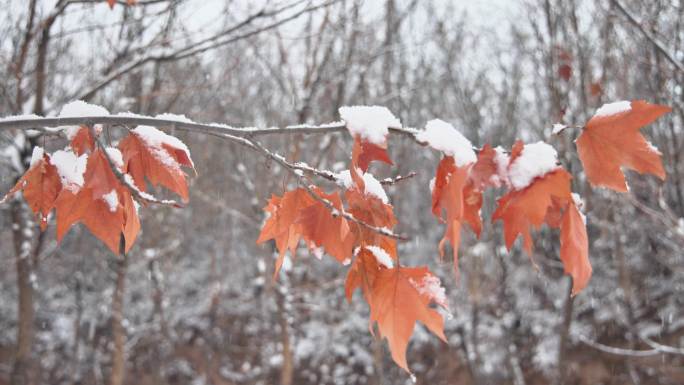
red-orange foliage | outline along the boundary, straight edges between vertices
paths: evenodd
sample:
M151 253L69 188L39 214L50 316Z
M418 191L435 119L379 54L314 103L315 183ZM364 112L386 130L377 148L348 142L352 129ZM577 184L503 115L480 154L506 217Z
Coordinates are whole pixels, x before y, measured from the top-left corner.
M434 305L447 309L446 298L437 277L425 267L407 267L401 265L393 230L398 223L391 204L377 190L381 184L366 174L373 160L393 165L388 153L386 140L370 142L355 135L348 178L337 177L344 190L327 192L313 185L287 191L281 196L273 195L264 209L269 215L256 242L274 240L278 253L274 277L278 274L288 250L293 258L301 240L318 255L325 252L344 265L350 265L345 284L345 295L350 301L355 290L360 289L369 305L371 323L388 342L394 361L407 372L406 349L416 322L420 321L444 342L444 321ZM80 221L116 254L122 243L126 252L132 247L140 227L134 195L146 194L148 183L164 186L187 200L188 187L182 166L194 168L186 148L175 139L155 141L133 129L120 143L121 160L113 159L116 149L103 149L93 130L82 126L68 144L76 155L88 154L82 183L66 183L48 155L37 151L30 168L3 200L21 190L44 230L50 211L55 207L57 214L57 237L60 241L72 225ZM502 149L485 145L474 158L472 153L457 165L454 152L443 156L438 165L432 189L432 213L447 226L437 248L443 257L447 241L451 245L456 267L462 226L465 222L479 238L482 228L481 209L486 189L506 187L491 220L502 220L505 244L510 249L521 235L523 248L532 258L534 242L530 233L543 225L560 230L560 259L573 282L572 293L577 294L588 284L592 271L588 254L589 248L585 220L571 191L572 176L553 160L541 170L528 175L529 182L514 182L507 172L524 155L526 146L517 140L507 156ZM668 111L669 107L635 101L628 104L610 105L590 120L577 140L577 148L589 182L619 191L628 190L620 166L666 178L658 153L638 131ZM152 130L157 139L166 135Z

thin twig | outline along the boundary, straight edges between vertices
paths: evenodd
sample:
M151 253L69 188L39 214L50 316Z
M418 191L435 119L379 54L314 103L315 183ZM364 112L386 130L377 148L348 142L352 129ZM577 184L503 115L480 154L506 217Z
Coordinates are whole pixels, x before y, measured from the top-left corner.
M657 355L662 353L656 349L650 350L636 350L620 348L605 345L587 338L582 335L578 334L577 336L581 342L593 348L603 352L615 355L635 357L647 357Z
M393 178L385 178L379 182L383 185L394 185L414 177L418 174L412 170L409 174L405 175L399 175Z
M309 194L313 198L320 202L329 209L334 216L339 215L346 219L365 227L372 231L384 236L398 240L405 241L409 239L408 237L396 234L386 228L381 228L360 220L347 212L338 209L328 200L320 196L311 188L309 183L302 174L281 156L271 152L265 148L258 142L250 142L254 146L253 148L278 163L295 176L300 184Z
M95 138L96 142L98 146L102 151L111 169L117 178L131 193L138 201L146 203L157 204L176 207L184 207L181 204L173 200L160 200L148 193L144 193L138 189L135 185L131 184L129 180L126 179L124 174L120 171L106 150L106 147L99 138Z

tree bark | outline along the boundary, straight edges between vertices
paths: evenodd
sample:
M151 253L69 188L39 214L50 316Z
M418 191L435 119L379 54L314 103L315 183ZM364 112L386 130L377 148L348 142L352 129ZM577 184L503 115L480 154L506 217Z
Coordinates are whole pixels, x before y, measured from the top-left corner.
M31 238L33 233L31 215L27 206L22 202L14 200L11 206L17 277L18 299L18 314L17 337L15 358L10 379L10 385L26 385L34 383L30 375L31 359L31 349L33 337L33 329L34 315L33 300L34 292L31 280L32 274L32 267L30 255L32 250Z
M280 385L292 385L293 381L293 373L294 367L292 349L289 331L289 327L285 294L278 287L276 291L277 315L281 333L282 354L283 358L280 379Z
M567 343L571 326L574 303L574 298L572 295L572 291L573 281L571 277L567 278L568 283L565 297L566 299L563 309L563 319L559 333L560 335L559 340L557 364L557 375L554 383L558 385L562 385L567 383L568 365L564 365L565 358L567 347Z
M125 279L127 268L127 254L124 252L125 242L122 235L120 245L120 255L116 262L116 282L112 300L112 327L113 349L111 355L111 371L109 385L123 385L125 374L125 350L126 334L123 324L124 295L125 291Z

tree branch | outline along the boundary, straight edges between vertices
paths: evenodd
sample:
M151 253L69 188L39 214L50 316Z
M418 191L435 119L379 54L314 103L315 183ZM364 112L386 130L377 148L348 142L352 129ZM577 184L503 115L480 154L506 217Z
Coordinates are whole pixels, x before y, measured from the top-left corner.
M650 350L635 350L619 348L606 345L600 343L589 339L582 335L577 335L580 341L589 346L602 352L620 356L641 357L647 357L657 355L662 353L656 349Z
M632 24L638 29L645 38L651 42L654 46L679 72L684 73L684 64L676 59L665 47L664 44L644 28L643 24L633 15L625 7L619 0L612 0L612 2L628 20Z
M106 147L99 138L96 138L97 145L102 150L110 168L118 179L131 193L138 201L146 203L157 204L176 207L182 207L181 204L173 200L161 200L156 198L150 194L141 191L126 178L124 174L120 171L111 158L106 150Z

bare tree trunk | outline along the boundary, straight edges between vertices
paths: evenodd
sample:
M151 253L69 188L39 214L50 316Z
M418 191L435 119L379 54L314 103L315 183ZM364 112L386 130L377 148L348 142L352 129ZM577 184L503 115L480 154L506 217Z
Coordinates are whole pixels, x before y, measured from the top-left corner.
M30 377L31 357L31 351L33 335L34 310L33 305L33 285L31 281L32 274L31 253L32 224L31 215L27 206L18 200L13 200L11 208L17 274L18 302L18 316L17 339L14 366L11 373L10 384L15 385L25 385L34 383Z
M566 370L568 366L564 364L567 347L567 343L571 326L574 301L574 297L572 297L572 291L573 281L571 276L567 278L568 283L565 298L566 298L563 310L563 319L559 333L560 335L559 340L557 360L557 375L554 383L557 385L562 385L566 383L568 371Z
M74 298L76 310L76 317L74 321L74 335L72 351L72 355L71 378L74 383L78 383L80 376L80 370L79 366L80 362L80 358L81 324L83 316L83 309L82 276L80 270L74 276Z
M286 305L286 294L282 292L280 286L276 291L277 315L281 333L282 354L283 358L281 370L280 385L292 385L293 381L293 375L294 367L292 349L290 338L289 326Z
M384 378L383 361L384 357L383 346L383 341L378 332L373 339L372 349L373 355L373 365L374 371L372 380L370 382L371 384L380 385L384 384Z
M112 301L112 323L113 349L111 355L111 371L109 385L123 385L125 374L125 345L126 339L125 330L123 326L123 319L125 284L125 279L127 268L127 254L124 252L125 242L122 235L120 245L120 255L116 262L116 283Z
M623 294L623 305L626 311L628 326L629 330L627 336L628 348L633 350L636 346L636 340L638 337L638 332L636 328L636 317L634 313L633 298L633 290L631 282L629 267L626 260L620 233L615 232L614 236L615 248L615 257L617 265L620 286ZM637 385L641 385L641 377L635 366L633 360L629 357L625 357L625 364L632 384Z

